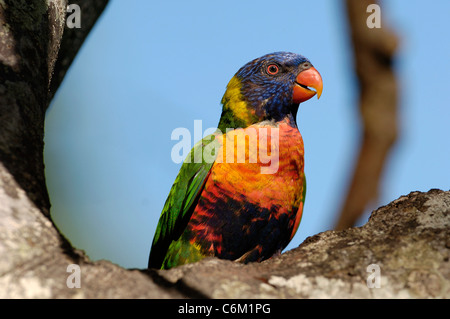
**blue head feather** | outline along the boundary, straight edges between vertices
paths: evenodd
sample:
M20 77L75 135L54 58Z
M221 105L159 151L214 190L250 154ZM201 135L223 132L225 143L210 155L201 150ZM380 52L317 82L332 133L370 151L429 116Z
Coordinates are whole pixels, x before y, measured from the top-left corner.
M298 105L293 103L293 94L292 94L296 76L303 70L312 66L309 60L305 57L298 54L287 52L275 52L253 60L249 62L239 69L235 76L240 81L241 87L240 92L249 110L253 115L254 121L273 120L280 120L291 114L295 122ZM267 72L267 67L272 64L276 64L280 70L276 75L272 75ZM224 110L222 114L223 119L231 117L224 104Z

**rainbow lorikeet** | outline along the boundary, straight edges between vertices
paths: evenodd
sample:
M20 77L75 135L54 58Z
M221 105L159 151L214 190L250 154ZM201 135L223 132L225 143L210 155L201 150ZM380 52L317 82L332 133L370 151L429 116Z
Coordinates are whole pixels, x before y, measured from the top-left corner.
M223 109L216 133L205 137L194 146L184 162L166 200L154 237L148 264L149 268L160 268L165 269L196 261L209 256L244 262L261 261L271 257L285 248L296 232L301 219L305 197L306 185L304 170L304 149L302 137L297 127L296 118L299 104L322 92L322 78L309 60L301 55L287 52L278 52L262 56L244 65L231 79L222 100Z

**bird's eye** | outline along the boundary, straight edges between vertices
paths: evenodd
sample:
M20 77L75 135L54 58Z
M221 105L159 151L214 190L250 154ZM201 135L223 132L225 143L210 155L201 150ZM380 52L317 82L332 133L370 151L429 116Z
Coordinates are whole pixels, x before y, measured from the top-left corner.
M279 67L275 64L271 64L267 66L267 73L271 75L274 75L278 73L279 71Z

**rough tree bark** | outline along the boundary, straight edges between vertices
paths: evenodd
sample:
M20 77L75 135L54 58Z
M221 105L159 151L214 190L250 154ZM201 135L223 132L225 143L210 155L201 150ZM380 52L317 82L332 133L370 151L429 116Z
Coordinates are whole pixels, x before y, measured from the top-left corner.
M450 193L436 190L425 193L413 193L379 209L366 226L338 232L329 231L307 239L299 248L265 262L246 265L215 259L209 259L167 271L145 270L126 270L107 261L92 262L80 251L75 250L56 229L49 216L49 202L45 184L43 160L43 134L45 110L83 40L106 4L106 0L97 1L81 0L77 2L82 9L82 28L78 30L64 30L66 1L61 0L2 0L0 4L0 266L0 298L109 298L240 297L304 298L309 297L450 297L449 237L450 215ZM367 265L377 263L382 271L381 288L371 288L366 285ZM67 267L73 264L78 265L80 272ZM81 288L69 288L79 283Z
M0 160L28 196L43 213L48 217L50 204L46 188L43 166L43 141L45 113L52 98L85 38L106 5L107 0L82 0L75 2L81 7L81 28L65 28L67 1L61 0L37 1L13 0L0 1L0 42L0 80Z
M373 0L346 0L346 6L353 48L356 74L359 82L360 94L359 109L363 127L362 143L348 192L342 208L335 229L340 230L353 226L357 220L364 212L368 205L377 199L379 185L384 166L389 152L397 137L397 113L398 85L392 65L393 58L398 44L397 36L388 27L383 21L380 28L368 28L367 21L370 13L366 13L368 6L378 2Z

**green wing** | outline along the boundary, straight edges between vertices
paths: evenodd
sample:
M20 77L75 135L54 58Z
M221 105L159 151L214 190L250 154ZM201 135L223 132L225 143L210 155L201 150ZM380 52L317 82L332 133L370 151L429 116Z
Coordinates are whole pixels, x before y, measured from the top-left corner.
M168 249L171 242L178 239L185 229L195 207L199 196L203 188L212 166L217 155L219 144L215 138L219 131L204 138L195 145L186 158L170 191L164 206L157 226L150 253L148 267L160 269Z

